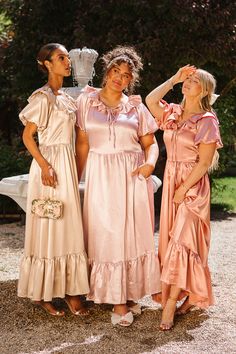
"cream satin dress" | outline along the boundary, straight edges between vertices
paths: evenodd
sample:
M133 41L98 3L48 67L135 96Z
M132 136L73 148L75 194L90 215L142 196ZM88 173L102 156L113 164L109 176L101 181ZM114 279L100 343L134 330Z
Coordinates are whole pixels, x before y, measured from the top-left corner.
M208 256L210 244L210 186L207 172L192 188L189 189L183 202L177 205L173 201L175 191L187 178L198 161L198 147L200 143L208 144L215 142L217 148L222 147L219 129L219 123L215 114L211 112L193 115L187 120L179 124L177 123L178 117L182 112L181 105L169 104L166 103L163 119L159 128L164 130L164 140L167 151L167 160L165 169L162 198L160 222L160 230L158 252L161 265L161 269L162 293L159 299L164 307L169 296L170 286L175 285L183 290L180 295L180 300L184 295L189 295L190 303L201 308L205 308L214 303L212 291L211 280L208 264Z
M26 121L35 123L38 128L38 139L40 152L52 166L57 174L58 184L55 189L43 185L41 179L41 170L36 161L33 160L30 168L27 198L26 226L24 255L21 262L18 286L18 296L38 300L50 301L55 297L65 298L65 294L72 295L87 294L89 290L87 268L87 258L84 246L79 190L74 152L74 139L75 111L76 107L72 98L64 93L55 96L47 84L33 93L29 99L29 103L20 114L20 118L25 126ZM61 200L64 205L63 217L57 220L41 218L31 213L31 203L34 198L50 197Z

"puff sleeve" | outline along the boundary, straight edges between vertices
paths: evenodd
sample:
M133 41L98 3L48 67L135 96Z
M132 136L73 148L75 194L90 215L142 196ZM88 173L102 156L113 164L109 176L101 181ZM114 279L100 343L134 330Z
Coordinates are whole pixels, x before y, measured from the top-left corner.
M162 117L157 119L158 128L162 130L169 129L173 129L172 125L176 123L175 122L178 118L179 114L180 116L182 112L181 106L178 104L170 103L170 104L165 101L162 98L161 103L164 109Z
M81 130L86 131L85 121L86 111L86 107L88 99L88 97L87 93L81 93L77 99L76 102L77 107L76 116L76 126L80 128Z
M204 115L197 123L197 132L195 138L195 145L197 145L201 143L208 144L216 142L216 147L217 149L222 147L223 145L221 140L219 128L219 124L217 119L214 115L210 113L209 115Z
M44 94L40 92L30 97L28 101L29 101L28 105L20 112L19 117L23 124L26 125L27 122L31 122L35 124L36 124L38 132L39 131L43 131L47 126L48 119L49 113L49 105L47 95Z
M154 133L158 128L157 124L154 118L146 107L142 102L137 108L138 114L138 119L139 123L138 130L138 136L145 136L143 135Z

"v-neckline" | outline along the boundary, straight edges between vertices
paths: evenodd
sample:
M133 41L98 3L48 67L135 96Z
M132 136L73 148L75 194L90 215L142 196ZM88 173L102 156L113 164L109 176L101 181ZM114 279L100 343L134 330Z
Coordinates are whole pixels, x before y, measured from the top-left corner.
M207 112L200 112L202 113L197 113L193 114L186 119L185 120L177 121L177 125L179 129L180 128L188 121L193 117L196 116L200 116L205 114Z

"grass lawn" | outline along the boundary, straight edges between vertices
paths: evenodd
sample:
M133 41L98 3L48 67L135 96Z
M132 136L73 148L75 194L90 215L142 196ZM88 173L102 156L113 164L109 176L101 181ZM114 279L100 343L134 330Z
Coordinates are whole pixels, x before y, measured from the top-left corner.
M220 178L215 178L213 179L212 190L211 203L212 209L215 209L227 211L236 212L236 177L224 177Z

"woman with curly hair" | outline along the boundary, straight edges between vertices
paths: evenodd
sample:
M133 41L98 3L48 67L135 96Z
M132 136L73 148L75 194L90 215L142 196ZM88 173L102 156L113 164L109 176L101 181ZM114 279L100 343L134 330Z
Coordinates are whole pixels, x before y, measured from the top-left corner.
M112 323L128 327L133 321L133 314L141 313L141 307L135 302L146 295L153 294L160 290L159 273L157 258L155 252L153 233L153 199L152 182L150 177L158 157L158 148L154 135L157 126L154 119L142 102L140 96L130 95L139 79L139 72L142 67L141 59L132 47L119 46L102 57L104 68L104 74L102 88L98 89L87 87L84 93L79 96L77 103L78 107L77 123L76 154L79 179L86 165L84 207L83 212L85 236L90 266L90 292L87 298L97 303L109 303L114 305L112 316Z

